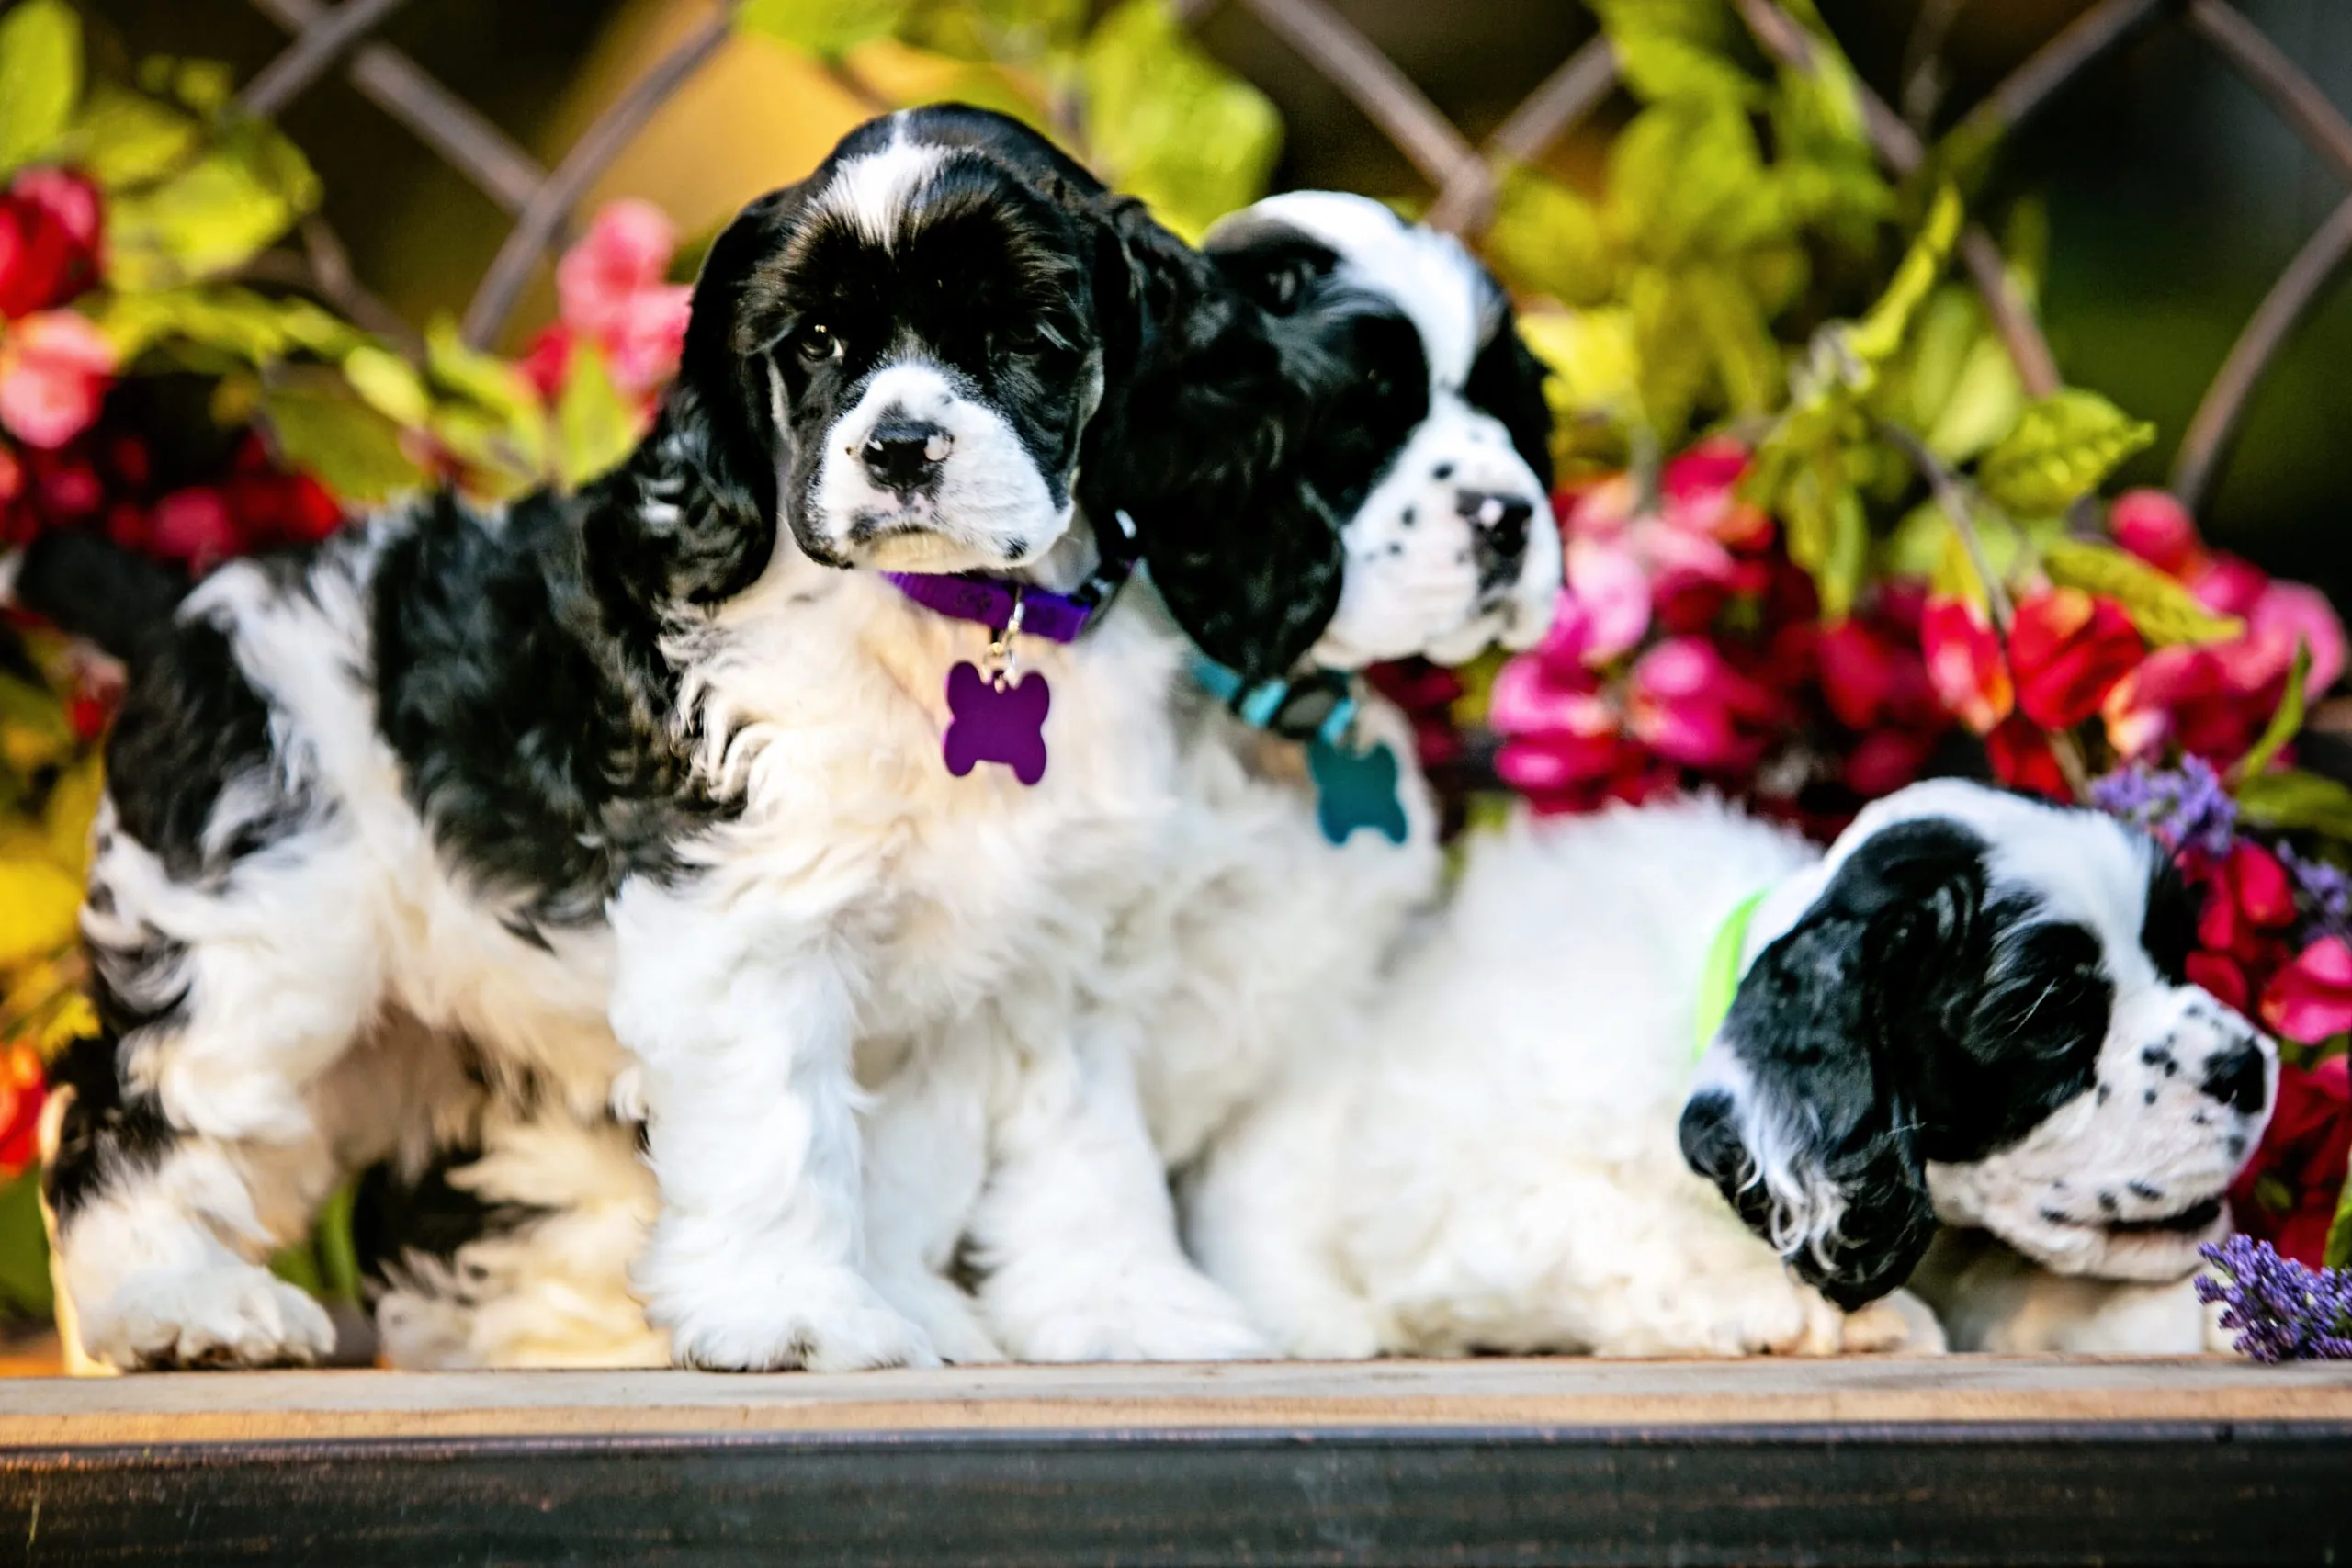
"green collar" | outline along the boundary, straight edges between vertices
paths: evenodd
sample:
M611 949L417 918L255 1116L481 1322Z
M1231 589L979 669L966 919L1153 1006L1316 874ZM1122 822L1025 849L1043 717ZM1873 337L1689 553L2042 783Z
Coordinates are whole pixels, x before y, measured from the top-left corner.
M1699 987L1695 1021L1694 1056L1702 1055L1730 1011L1741 976L1741 963L1752 918L1770 889L1759 889L1735 907L1718 928L1707 955Z

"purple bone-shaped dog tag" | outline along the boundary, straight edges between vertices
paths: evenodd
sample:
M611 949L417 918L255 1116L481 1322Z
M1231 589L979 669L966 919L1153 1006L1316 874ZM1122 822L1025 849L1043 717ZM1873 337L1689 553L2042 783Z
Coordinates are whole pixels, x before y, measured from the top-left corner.
M1042 674L1034 673L1001 687L968 660L953 666L946 682L946 698L952 717L943 742L944 760L951 775L966 776L978 761L994 761L1009 766L1023 785L1035 785L1045 774L1047 758L1043 728L1050 704L1050 692Z

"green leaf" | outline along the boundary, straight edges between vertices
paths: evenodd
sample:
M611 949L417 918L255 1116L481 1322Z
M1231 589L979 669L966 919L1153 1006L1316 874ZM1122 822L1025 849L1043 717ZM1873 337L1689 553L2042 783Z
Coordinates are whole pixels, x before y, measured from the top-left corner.
M1780 348L1771 336L1759 304L1737 274L1724 267L1695 267L1683 276L1682 287L1713 358L1719 381L1731 412L1744 415L1761 415L1779 404L1786 395L1787 377Z
M120 197L108 207L109 280L119 288L134 291L157 289L232 270L250 259L317 206L319 181L299 151L277 131L259 122L245 121L229 128L204 156L157 185Z
M916 4L898 33L904 41L926 51L977 63L1033 61L1075 46L1083 28L1089 7L1086 0L933 0Z
M341 362L345 376L362 400L397 424L411 430L426 425L432 409L423 378L413 367L395 355L380 347L364 344L352 349Z
M277 303L247 290L222 285L182 288L144 294L119 294L103 299L93 316L125 364L159 344L175 340L218 350L256 367L275 363L291 345Z
M1996 502L2013 511L2029 513L2059 513L2096 489L2124 460L2153 443L2156 434L2153 424L2132 420L2102 396L2077 389L2066 389L2023 410L2015 427L1985 455L1977 470L1978 483Z
M838 56L858 44L892 34L906 17L910 0L745 0L737 12L737 26L748 31L762 34L822 57Z
M437 385L484 408L510 418L537 414L537 395L528 379L512 363L474 348L465 342L455 321L445 315L435 318L426 330L427 372Z
M1947 514L1934 500L1921 502L1900 519L1879 549L1880 570L1889 576L1915 579L1936 579L1946 568L1953 548L1963 548ZM2029 544L2039 549L2064 534L2063 520L2036 518L2021 524L2003 516L1981 513L1975 518L1976 530L1993 570L2006 580L2025 558Z
M2152 645L2193 644L2227 640L2244 634L2244 622L2210 613L2182 584L2135 557L2105 544L2061 536L2044 540L2041 548L2042 565L2053 582L2110 598L2122 605L2136 627Z
M1577 193L1535 171L1516 164L1501 171L1497 211L1484 240L1485 252L1505 278L1521 292L1549 296L1573 307L1596 307L1610 299L1615 277L1611 249L1597 207Z
M65 131L82 87L82 30L77 16L61 0L23 0L0 19L0 175L49 153Z
M2233 779L2248 779L2263 774L2280 751L2301 732L2306 716L2308 680L2312 660L2308 644L2299 640L2296 653L2280 702L2257 741L2232 769Z
M102 83L96 85L57 150L61 159L80 168L110 192L158 179L193 153L202 137L195 120L152 98Z
M1759 106L1763 96L1760 85L1727 58L1683 37L1659 31L1635 30L1614 39L1621 75L1629 89L1645 101L1692 100L1744 110Z
M1790 558L1812 575L1815 582L1825 620L1835 622L1848 616L1858 598L1866 572L1869 551L1867 523L1860 498L1833 455L1801 467L1782 494L1781 511L1787 524Z
M28 1170L0 1188L0 1314L21 1319L46 1320L54 1307L44 1228L39 1204L39 1174Z
M2241 818L2253 826L2274 831L2310 831L2338 839L2352 839L2352 788L2327 777L2289 768L2248 777L2237 783L2234 792Z
M1912 321L1943 273L1960 232L1963 213L1957 193L1948 186L1939 191L1925 221L1881 298L1846 336L1846 347L1865 367L1883 366L1901 346Z
M1097 24L1080 51L1079 71L1084 90L1087 142L1109 180L1146 201L1161 221L1188 240L1195 240L1216 219L1249 203L1263 192L1281 146L1281 118L1270 100L1203 51L1163 0L1124 0Z
M425 476L401 448L398 426L356 399L340 378L330 374L289 378L265 392L264 411L286 458L296 467L307 470L341 499L356 504L374 504L422 485Z
M1730 255L1786 236L1789 225L1747 116L1686 100L1662 103L1645 109L1618 135L1611 148L1606 221L1617 242L1653 261L1674 262L1694 254Z
M636 416L616 390L600 351L583 341L574 346L557 403L555 468L559 480L566 489L576 489L616 465L632 449L636 437Z
M2339 1269L2352 1268L2352 1169L2348 1169L2336 1211L2324 1247L2323 1262L2324 1267Z

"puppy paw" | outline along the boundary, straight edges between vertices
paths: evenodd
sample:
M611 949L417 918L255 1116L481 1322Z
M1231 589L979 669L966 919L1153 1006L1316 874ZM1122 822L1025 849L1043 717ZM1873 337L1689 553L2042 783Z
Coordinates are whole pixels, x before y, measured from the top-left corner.
M798 1370L822 1372L937 1366L941 1359L926 1335L848 1268L829 1267L781 1271L736 1281L729 1292L683 1305L657 1303L652 1315L670 1329L673 1358L682 1365L708 1371L755 1371Z
M1845 1353L1939 1355L1948 1351L1948 1341L1939 1323L1924 1301L1907 1291L1901 1290L1843 1318L1841 1348Z
M103 1300L77 1302L76 1325L84 1348L90 1356L124 1371L314 1365L333 1350L336 1335L326 1311L307 1294L255 1265L226 1258L201 1269L144 1272L126 1279Z
M1046 1362L1143 1361L1184 1362L1274 1359L1275 1349L1231 1295L1187 1268L1131 1269L1114 1281L1095 1281L1101 1288L1072 1291L1070 1299L1050 1303L1038 1301L1014 1302L991 1280L990 1303L1003 1341L1020 1360Z
M1010 1359L983 1325L968 1295L942 1278L927 1272L907 1276L886 1273L875 1280L881 1293L922 1330L942 1359L952 1366L1001 1363Z

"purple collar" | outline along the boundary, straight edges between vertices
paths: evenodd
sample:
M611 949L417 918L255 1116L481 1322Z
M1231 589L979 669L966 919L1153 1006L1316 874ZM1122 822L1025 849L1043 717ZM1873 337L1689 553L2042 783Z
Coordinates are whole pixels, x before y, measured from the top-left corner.
M992 578L889 571L881 574L910 601L940 615L983 625L999 633L1012 626L1018 612L1018 632L1067 645L1078 637L1103 602L1100 596L1067 595Z

